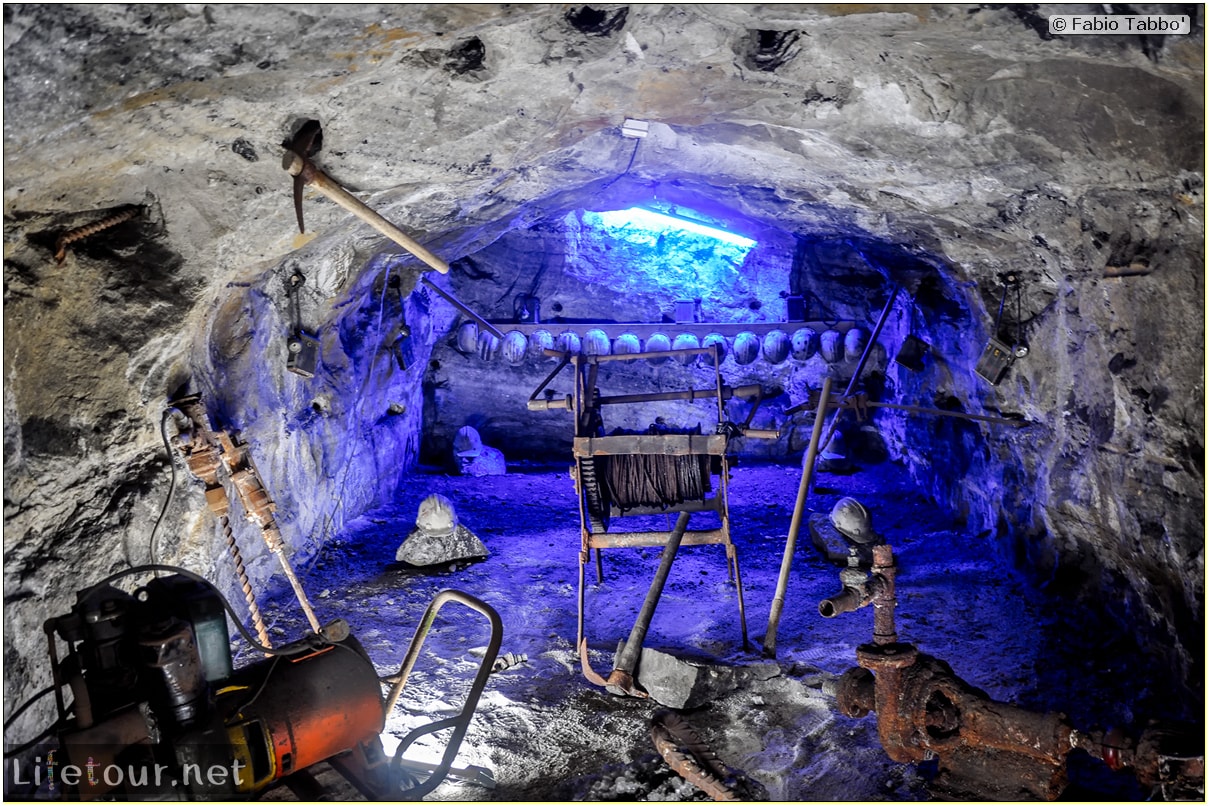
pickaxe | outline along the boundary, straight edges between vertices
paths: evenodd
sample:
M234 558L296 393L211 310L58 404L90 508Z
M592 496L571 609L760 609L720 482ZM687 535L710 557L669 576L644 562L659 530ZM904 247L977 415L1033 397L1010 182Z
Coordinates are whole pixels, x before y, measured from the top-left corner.
M296 214L301 232L305 232L302 209L302 188L309 184L371 226L432 268L443 274L449 273L449 265L429 251L350 193L316 166L309 158L318 152L322 137L321 127L318 121L308 120L302 126L292 140L282 144L285 149L282 165L294 178L293 191Z

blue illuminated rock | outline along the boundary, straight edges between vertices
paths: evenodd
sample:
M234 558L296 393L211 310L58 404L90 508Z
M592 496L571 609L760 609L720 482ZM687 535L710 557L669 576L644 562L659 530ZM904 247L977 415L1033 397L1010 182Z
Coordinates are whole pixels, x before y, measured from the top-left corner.
M679 658L666 652L644 647L641 652L634 675L639 685L657 702L668 707L682 709L699 707L741 687L751 680L768 680L781 674L777 663L762 663L745 666L731 666ZM624 640L619 643L614 659L616 663L625 644Z

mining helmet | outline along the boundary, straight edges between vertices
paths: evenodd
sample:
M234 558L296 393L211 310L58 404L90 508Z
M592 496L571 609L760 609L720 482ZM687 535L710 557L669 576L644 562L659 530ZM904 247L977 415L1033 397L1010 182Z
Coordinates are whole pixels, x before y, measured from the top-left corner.
M482 452L483 446L480 435L472 426L467 425L458 430L453 442L453 448L456 455L460 457L470 457L477 456Z
M430 536L437 537L446 537L452 535L458 526L458 518L452 502L444 496L439 494L431 494L423 500L419 506L416 522L416 529Z
M831 511L830 518L832 525L844 536L858 543L870 543L878 539L872 527L871 517L867 509L857 499L846 497L838 501Z

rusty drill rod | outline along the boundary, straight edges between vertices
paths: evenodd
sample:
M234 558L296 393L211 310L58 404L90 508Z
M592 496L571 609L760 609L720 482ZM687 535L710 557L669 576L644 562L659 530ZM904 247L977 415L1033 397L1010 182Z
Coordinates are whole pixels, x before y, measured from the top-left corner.
M259 640L263 646L271 648L272 644L267 629L255 598L254 591L247 574L243 561L242 556L235 539L228 515L224 514L219 517L219 521L227 547L235 567L236 576L246 601L251 619Z
M776 635L784 604L784 600L797 537L803 516L806 497L810 487L815 462L820 443L820 437L830 395L831 379L829 376L824 379L809 445L803 460L801 480L787 539L764 642L764 654L769 657L776 657Z
M317 634L321 633L322 628L307 597L303 588L285 554L283 545L281 550L275 551L281 566L312 629Z
M283 158L283 167L293 176L300 176L305 183L313 186L330 199L362 220L432 268L443 274L449 273L449 265L403 232L367 205L359 200L307 159L288 148Z
M633 671L637 664L648 629L688 524L690 512L681 512L661 556L660 564L627 641L621 653L609 682L614 683L613 678L620 672L625 674L632 689Z

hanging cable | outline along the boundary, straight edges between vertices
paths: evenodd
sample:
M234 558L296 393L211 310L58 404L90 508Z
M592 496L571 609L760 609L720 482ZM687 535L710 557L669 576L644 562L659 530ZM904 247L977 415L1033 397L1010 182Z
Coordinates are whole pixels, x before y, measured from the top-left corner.
M3 758L8 758L17 756L46 739L49 735L60 727L61 721L57 719L35 737L15 747L4 749ZM49 685L33 695L12 713L4 723L3 728L6 733L18 718L35 703L48 694L56 690L56 685ZM74 706L74 702L66 708L70 711Z
M608 188L622 177L628 174L633 165L640 146L642 142L642 138L635 139L635 145L625 169L619 174L602 186L600 190L602 191Z
M174 408L170 407L163 412L160 425L160 432L171 469L171 476L169 489L159 515L154 525L149 541L149 559L154 562L157 558L156 543L158 531L171 504L177 484L177 466L166 431L167 422ZM127 556L127 563L132 564L131 558Z
M318 547L302 572L301 577L308 578L318 561L323 555L336 513L343 505L343 495L355 454L350 452L343 469L335 497L335 506L328 512L320 531L318 539ZM359 424L368 387L373 375L374 365L377 355L381 348L379 343L379 348L370 354L369 363L353 413L352 425ZM390 284L392 264L388 262L384 276L377 320L377 336L383 343L382 332L386 294ZM275 625L280 617L280 612L272 621L270 626Z
M3 729L7 732L17 718L36 702L46 695L54 692L56 686L49 685L33 695L10 715L3 725Z
M18 746L4 749L3 757L7 759L17 756L37 745L61 727L61 721L57 719L35 737ZM74 707L74 703L69 706L69 708Z

